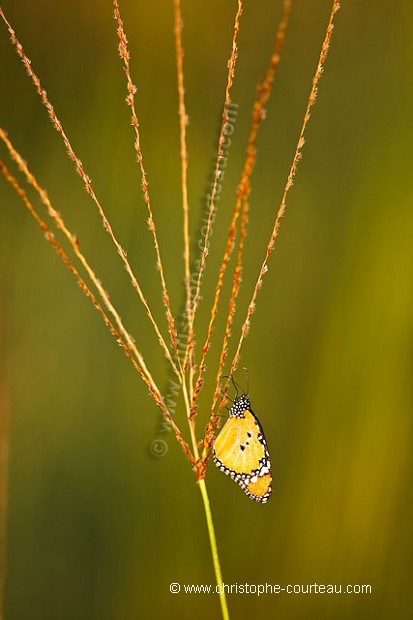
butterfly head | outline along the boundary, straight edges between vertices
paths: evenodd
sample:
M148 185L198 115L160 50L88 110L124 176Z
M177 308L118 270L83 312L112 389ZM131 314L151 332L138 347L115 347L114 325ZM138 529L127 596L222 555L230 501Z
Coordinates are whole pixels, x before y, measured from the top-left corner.
M247 394L243 394L235 399L232 406L229 412L229 416L232 417L243 418L245 411L250 410L250 402L249 398Z

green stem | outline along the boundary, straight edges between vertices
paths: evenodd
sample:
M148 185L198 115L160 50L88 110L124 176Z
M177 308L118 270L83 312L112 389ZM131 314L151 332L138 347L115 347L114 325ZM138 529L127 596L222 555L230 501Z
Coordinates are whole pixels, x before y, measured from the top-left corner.
M216 578L217 586L219 586L219 594L223 620L229 620L229 616L225 593L223 589L223 583L219 558L211 510L206 486L205 479L200 479L198 482L202 497L206 516L207 525L211 548L215 574Z

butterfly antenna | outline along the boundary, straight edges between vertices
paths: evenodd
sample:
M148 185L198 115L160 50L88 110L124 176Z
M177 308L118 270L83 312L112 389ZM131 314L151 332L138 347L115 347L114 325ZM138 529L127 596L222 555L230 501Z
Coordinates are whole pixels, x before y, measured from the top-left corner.
M232 383L236 392L235 401L232 401L230 398L231 402L235 402L239 397L239 393L241 390L242 394L248 394L248 390L246 393L244 390L239 384L234 381L233 375L229 375L231 376L224 376L221 378L226 378L230 380ZM248 370L245 367L244 370Z
M238 400L239 396L238 388L240 387L238 385L233 378L232 374L230 377L230 378L233 385L236 391L236 395L235 400Z
M246 392L246 394L249 394L249 372L247 367L244 367L245 376L247 389Z

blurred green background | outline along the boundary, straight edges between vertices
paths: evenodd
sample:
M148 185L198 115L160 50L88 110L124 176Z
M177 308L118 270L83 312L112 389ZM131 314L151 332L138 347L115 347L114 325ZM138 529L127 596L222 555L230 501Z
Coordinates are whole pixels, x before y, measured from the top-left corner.
M356 3L343 0L299 169L241 360L249 369L251 402L265 429L275 468L274 495L265 507L246 499L240 489L211 465L207 476L225 583L295 583L372 584L371 595L233 595L228 598L232 618L271 617L289 619L412 619L411 473L413 336L412 73L412 3ZM220 618L217 596L169 594L169 583L214 583L201 499L191 470L173 436L160 434L160 417L143 384L9 186L0 180L1 411L10 416L7 560L4 612L6 620L130 620L134 618ZM2 5L40 77L132 263L165 334L158 278L134 154L132 133L110 2L68 2L5 0ZM73 230L131 330L163 392L169 382L166 364L121 264L2 26L0 30L0 121ZM172 0L121 3L131 53L146 168L174 313L178 315L182 302L181 194ZM236 327L240 326L272 226L295 147L331 4L328 0L295 3L273 95L259 142L251 199L251 217ZM189 178L192 238L196 239L210 181L225 84L235 2L183 2L185 63L188 114ZM197 341L201 343L244 152L256 80L264 74L281 11L281 0L245 2L233 99L239 108L203 291ZM206 422L222 323L216 329L201 405L200 430ZM167 441L167 455L157 459L150 455L150 444L156 437ZM175 420L184 427L182 404L178 403ZM0 155L9 164L4 147Z

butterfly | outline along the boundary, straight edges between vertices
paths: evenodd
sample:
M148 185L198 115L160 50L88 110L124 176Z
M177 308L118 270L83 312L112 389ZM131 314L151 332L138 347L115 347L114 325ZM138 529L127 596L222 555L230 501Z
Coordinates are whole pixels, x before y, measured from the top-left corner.
M238 392L229 411L229 417L218 436L213 447L213 459L216 466L227 475L237 482L247 496L256 501L264 503L268 501L272 491L272 482L270 457L264 433L259 421L251 409L249 396L245 393L238 397ZM233 384L237 388L236 384L231 377Z

